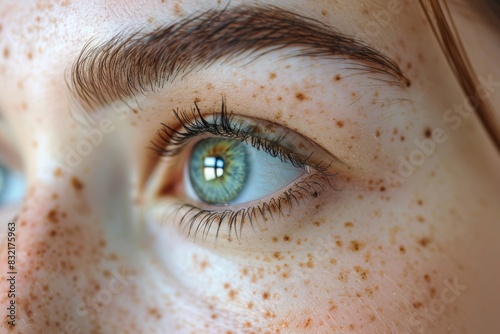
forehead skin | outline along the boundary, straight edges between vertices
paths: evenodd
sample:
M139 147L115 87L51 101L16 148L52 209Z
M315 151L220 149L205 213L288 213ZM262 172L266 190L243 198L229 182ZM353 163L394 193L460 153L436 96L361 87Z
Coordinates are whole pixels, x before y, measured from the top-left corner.
M162 26L194 11L216 7L217 1L82 1L0 1L0 108L9 124L24 163L28 185L27 197L18 215L16 304L18 325L12 329L3 317L2 332L25 333L489 333L494 331L499 309L498 241L500 209L499 158L475 117L445 118L446 113L465 99L450 71L416 2L405 1L391 15L389 1L231 1L231 7L242 3L278 5L318 19L367 42L395 59L411 81L411 87L387 86L364 75L348 76L340 60L330 63L309 59L283 59L272 53L244 67L223 64L189 75L142 100L140 115L129 114L125 120L116 121L116 130L75 168L62 168L68 147L86 138L74 116L77 107L67 91L67 72L86 43L93 38L104 41L124 29ZM222 236L215 246L183 239L173 222L162 222L162 200L153 196L128 197L144 167L144 150L161 123L175 121L170 109L191 105L196 98L206 107L218 102L223 95L243 114L272 120L308 136L347 163L335 186L343 191L329 191L317 200L315 213L303 206L283 217L238 243ZM426 150L417 167L406 173L400 162ZM1 285L0 306L8 305L6 285ZM400 167L406 175L395 180L386 177L397 173ZM2 240L1 261L7 263L7 250ZM172 182L173 174L165 173L160 182ZM366 33L374 21L380 33ZM3 270L0 276L3 282L7 277Z

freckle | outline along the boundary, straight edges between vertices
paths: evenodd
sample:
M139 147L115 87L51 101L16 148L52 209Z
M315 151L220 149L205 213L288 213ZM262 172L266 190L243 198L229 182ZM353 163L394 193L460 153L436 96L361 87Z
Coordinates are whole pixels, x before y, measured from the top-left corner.
M286 234L283 238L284 241L287 242L291 240L291 238L287 235Z
M419 199L418 201L417 199L417 203L419 206L423 206L424 203L423 200Z
M329 260L330 264L335 265L337 264L337 260L333 258L332 258Z
M247 305L248 310L249 309L253 309L254 304L251 302L250 301Z
M295 94L296 99L300 101L303 101L308 99L308 97L306 97L303 93L299 92Z
M235 299L236 298L238 293L234 290L230 290L228 293L228 297L231 299Z
M276 252L272 255L277 259L280 260L284 259L284 258L281 254L280 252Z
M309 253L308 255L307 253L308 261L306 264L306 267L310 268L314 268L314 264L312 255Z
M64 175L64 174L61 168L57 167L59 168L54 169L53 173L55 177L60 177Z
M269 293L268 292L264 292L262 295L263 299L266 300L269 298Z
M419 239L418 243L423 247L427 247L431 240L429 239L430 238L424 237L420 239Z
M27 57L29 60L32 60L33 56L32 52L28 52Z
M345 228L352 228L353 227L353 223L351 222L345 222L344 224Z
M381 131L380 130L376 130L376 134L375 132L376 137L380 137L381 135Z
M424 305L420 302L416 302L412 304L415 309L419 309Z
M312 322L312 320L313 319L309 318L305 321L304 325L304 329L305 328L311 327L310 326Z
M419 223L423 223L425 222L425 218L424 217L419 215L419 216L416 217L416 218Z
M55 224L59 222L59 219L57 217L57 209L53 208L55 209L51 209L47 214L47 216L46 216L48 221Z
M336 243L337 247L342 247L343 243L341 240L336 240Z
M381 186L379 190L381 191L379 192L385 192L386 190L387 189L383 186L382 187Z
M431 298L435 297L436 293L436 289L434 288L430 288L429 292L431 297Z
M179 4L177 2L174 6L174 11L175 15L179 16L182 15L182 11Z
M59 195L57 193L53 193L52 195L52 199L58 199Z
M280 110L278 110L275 115L275 118L274 119L278 121L282 118L282 111Z
M358 241L354 240L350 241L349 249L354 252L356 252L363 248L364 246L363 244Z
M149 315L157 319L161 319L162 317L162 316L158 309L156 308L150 308L147 310Z
M429 275L427 274L425 274L424 277L425 282L430 283L431 281L431 279Z
M401 136L400 139L403 143L405 140L405 136Z
M226 282L226 284L225 282L223 286L225 289L229 289L230 288L230 284Z
M334 76L334 80L336 81L340 81L342 79L340 75L338 74Z
M209 263L205 260L201 262L200 265L201 269L204 270L207 268L208 264Z
M401 254L405 254L406 252L406 251L405 247L401 245L400 247L399 245L399 251Z
M73 188L77 191L81 191L84 187L84 184L76 177L72 177L71 180L71 184Z
M432 130L429 128L427 128L424 130L424 134L425 138L431 138L432 136Z
M270 73L269 76L269 77L271 80L276 78L277 77L276 73L272 72L274 73Z
M359 266L355 266L354 269L360 276L360 277L362 280L366 280L368 278L368 274L369 274L368 270L364 269L363 268Z
M338 277L338 280L342 282L347 282L348 280L349 272L345 270L343 270L339 273Z
M344 122L342 121L336 121L336 123L337 127L342 128L344 126Z
M6 57L6 59L9 58L10 54L10 49L7 47L5 47L3 51L3 55L5 59Z
M273 237L272 240L272 242L276 242L274 243L278 242L278 238L277 237Z
M365 262L368 263L370 262L371 258L371 253L369 250L365 255Z
M349 328L351 331L355 329L355 325L354 324L350 324L349 327Z

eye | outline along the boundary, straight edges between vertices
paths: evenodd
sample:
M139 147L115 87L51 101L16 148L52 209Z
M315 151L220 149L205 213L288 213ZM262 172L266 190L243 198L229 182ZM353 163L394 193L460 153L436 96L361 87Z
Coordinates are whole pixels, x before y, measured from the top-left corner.
M23 176L19 172L10 170L7 166L0 164L0 209L6 205L20 201L24 197L25 189L25 182Z
M205 240L213 229L216 240L220 229L226 226L228 230L227 237L231 239L231 233L241 234L244 223L256 220L268 221L278 213L289 212L302 202L315 199L333 187L331 181L337 174L332 170L342 163L313 141L282 125L265 120L228 113L224 99L220 111L212 111L211 115L205 116L196 103L191 112L174 110L174 114L180 126L165 124L158 132L159 141L153 143L159 154L168 158L169 163L165 172L169 175L165 184L158 185L161 196L171 195L167 210L178 223L182 231L187 231L187 236L196 239L197 233L202 233Z
M187 161L187 169L189 173L189 181L186 185L193 188L187 190L188 195L194 191L199 200L208 204L216 205L239 204L260 200L282 189L300 177L305 173L304 169L296 167L290 163L282 160L239 140L220 138L210 138L199 141L194 147Z

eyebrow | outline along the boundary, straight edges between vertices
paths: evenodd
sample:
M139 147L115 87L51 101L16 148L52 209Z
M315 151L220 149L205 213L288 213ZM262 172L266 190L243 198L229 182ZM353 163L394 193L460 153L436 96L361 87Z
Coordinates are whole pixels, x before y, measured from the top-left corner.
M70 90L82 103L88 106L102 105L140 93L144 93L164 87L165 83L170 82L195 70L207 68L217 61L229 61L244 56L248 63L268 53L288 48L296 48L291 57L307 57L345 60L347 68L354 71L384 75L378 79L401 86L409 86L409 81L404 75L395 61L367 44L343 33L317 20L274 6L239 6L234 8L214 9L188 17L170 25L147 32L141 30L133 32L122 31L108 41L96 44L94 40L89 41L82 49L71 69L69 82Z

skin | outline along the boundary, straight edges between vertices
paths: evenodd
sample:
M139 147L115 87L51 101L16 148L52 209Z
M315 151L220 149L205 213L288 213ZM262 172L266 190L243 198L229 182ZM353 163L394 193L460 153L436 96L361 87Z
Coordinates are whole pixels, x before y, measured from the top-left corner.
M65 74L86 42L93 37L109 38L129 25L154 28L200 9L196 1L10 1L0 1L0 109L2 113L2 147L6 162L20 160L28 184L25 201L2 208L2 225L17 215L16 327L9 326L3 315L2 333L439 333L493 333L498 326L500 300L499 243L500 158L475 115L446 121L445 112L465 99L416 2L406 2L377 35L358 35L389 3L382 1L315 1L251 2L257 4L272 3L316 17L346 33L359 36L396 59L412 86L387 85L369 75L351 75L342 60L330 61L307 58L282 59L277 51L243 67L225 64L194 72L145 97L135 97L141 107L137 114L120 105L114 117L98 110L96 118L111 117L115 129L75 168L64 167L66 148L86 138L74 116L76 106L68 97ZM146 148L164 123L175 124L172 108L189 108L196 99L204 111L218 105L222 95L237 114L271 120L310 138L343 162L332 167L338 174L324 193L269 220L257 219L254 230L244 225L241 239L229 238L224 228L216 241L212 232L206 242L194 241L177 228L178 220L164 214L174 208L173 199L186 196L181 171L165 161L157 161ZM500 79L496 63L500 49L494 42L495 28L482 19L478 8L466 4L453 8L463 28L474 27L485 33L463 36L479 75ZM400 157L407 159L419 149L418 142L436 147L410 175L399 176ZM4 236L1 244L2 282L7 279L7 249ZM7 284L1 286L0 303L4 313L8 303ZM488 97L498 111L500 94L498 85ZM212 8L217 2L205 1L201 8ZM487 52L479 53L480 45L491 45ZM144 179L153 180L144 187Z

